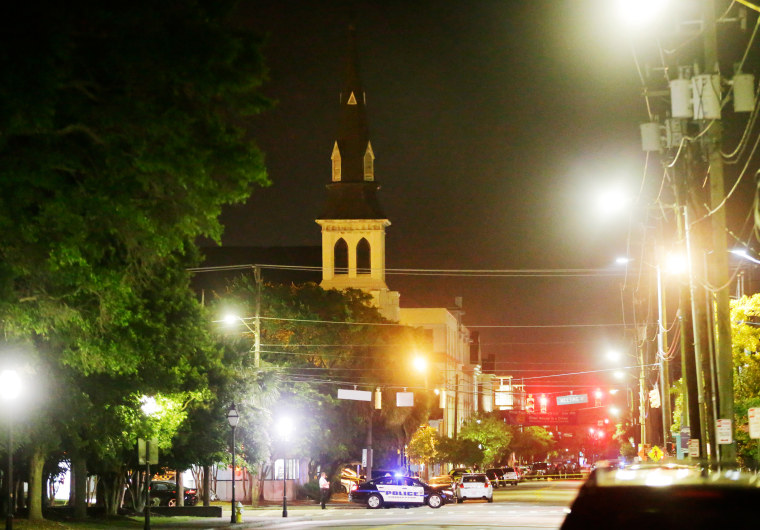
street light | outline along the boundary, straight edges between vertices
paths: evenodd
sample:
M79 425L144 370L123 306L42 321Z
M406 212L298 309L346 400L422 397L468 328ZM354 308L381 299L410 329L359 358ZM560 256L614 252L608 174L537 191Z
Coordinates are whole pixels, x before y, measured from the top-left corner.
M418 355L414 357L412 364L415 370L424 375L425 390L428 386L428 364L427 360L424 356Z
M145 439L145 454L146 476L145 509L144 530L150 530L151 526L150 500L151 473L150 472L151 450L151 439ZM161 407L153 396L142 396L141 400L141 409L147 417L152 417L161 410Z
M641 27L651 22L664 10L668 3L667 0L617 0L616 5L620 19L631 27Z
M235 482L235 429L239 421L239 415L233 402L227 414L227 419L232 431L232 493L231 506L232 510L231 517L231 524L235 524L237 522L236 515Z
M245 319L233 313L226 314L223 318L223 322L229 326L239 323L242 323L254 337L253 351L254 355L254 365L257 369L260 365L260 313L258 295L257 296L257 303L255 316L253 317L254 327L251 327L248 321L250 318Z
M0 374L0 398L7 404L6 409L10 411L10 407L11 403L16 401L21 392L21 381L17 371L10 369L5 369ZM8 419L8 471L7 482L8 486L7 497L7 501L6 530L12 530L13 526L14 505L13 498L13 463L12 459L13 451L12 424L12 416L9 412Z
M289 439L290 434L293 429L293 425L292 420L288 417L282 417L278 424L278 431L284 447L284 445ZM285 456L285 452L283 449L283 509L282 516L287 517L286 475L287 467L287 462Z

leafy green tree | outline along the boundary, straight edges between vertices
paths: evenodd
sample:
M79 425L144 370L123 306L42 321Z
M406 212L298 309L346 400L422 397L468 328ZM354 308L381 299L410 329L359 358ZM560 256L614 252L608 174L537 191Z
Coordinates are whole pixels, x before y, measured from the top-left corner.
M460 437L466 440L470 440L477 443L483 449L483 459L481 463L484 468L491 467L499 460L500 460L508 448L512 439L512 434L503 422L498 418L492 415L483 414L472 418L462 425L460 432Z
M436 429L427 424L421 426L412 436L408 445L408 455L411 460L425 464L426 479L430 463L437 461L437 448L439 437Z
M200 396L207 402L210 370L220 372L218 350L214 350L187 282L186 268L199 260L193 243L201 235L219 240L222 228L217 219L223 205L246 200L253 185L267 185L261 154L250 139L247 120L268 105L256 91L265 77L257 39L227 23L231 3L95 2L76 0L67 3L35 0L16 6L0 23L0 65L5 73L0 80L0 309L3 336L23 342L37 374L48 376L50 400L27 429L24 451L36 470L43 455L60 443L74 459L87 459L89 470L103 475L105 485L116 483L107 477L123 474L126 451L132 453L136 423L134 395ZM38 495L31 496L30 517L39 519ZM113 514L115 503L105 502L107 510ZM76 500L81 509L85 499L80 494Z
M484 453L478 442L472 440L457 438L440 437L436 446L437 463L445 464L448 463L456 466L460 465L469 467L478 465L483 461Z
M735 414L736 426L748 426L748 408L760 407L760 361L758 351L760 344L760 293L731 301L732 343L732 349L734 374ZM759 460L758 455L759 447L758 440L749 438L747 427L736 429L737 449L739 460L743 465L757 469Z
M510 448L519 458L528 461L544 460L556 443L550 432L542 427L535 426L525 427L522 431L517 430L513 430L513 439Z

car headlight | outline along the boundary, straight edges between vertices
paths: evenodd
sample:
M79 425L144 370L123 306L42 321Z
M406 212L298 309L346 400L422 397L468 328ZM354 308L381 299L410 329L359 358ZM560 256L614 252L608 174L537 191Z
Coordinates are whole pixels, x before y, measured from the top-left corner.
M441 491L445 494L452 495L454 494L453 490L447 489Z

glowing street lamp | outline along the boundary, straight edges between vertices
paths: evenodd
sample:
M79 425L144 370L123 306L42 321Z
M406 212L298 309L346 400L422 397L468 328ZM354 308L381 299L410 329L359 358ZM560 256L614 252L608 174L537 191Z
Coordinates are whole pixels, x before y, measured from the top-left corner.
M424 375L424 385L427 390L428 384L428 363L426 358L421 355L416 355L413 360L412 363L415 370L420 373Z
M17 372L11 369L5 369L0 374L0 398L4 403L8 410L21 394L21 380ZM11 530L13 526L14 505L13 498L13 458L12 460L13 450L12 425L11 415L9 413L8 434L8 472L7 481L8 485L7 500L6 530Z
M282 417L279 421L277 428L280 438L283 443L284 444L288 442L294 427L291 418L287 417ZM285 457L285 451L283 451L283 508L282 517L287 517L287 508L286 483L287 461Z
M654 21L667 5L668 0L617 0L616 5L619 17L627 25L631 27L641 27Z
M223 317L222 321L229 327L242 323L254 337L254 344L252 349L254 354L254 365L257 369L260 365L260 320L258 306L257 308L256 316L253 317L254 323L254 327L250 326L246 319L242 318L236 314L232 313L228 313Z
M233 402L227 414L227 419L232 431L232 479L231 520L231 524L235 524L237 522L236 513L235 484L235 473L236 469L235 462L235 429L239 422L239 415Z

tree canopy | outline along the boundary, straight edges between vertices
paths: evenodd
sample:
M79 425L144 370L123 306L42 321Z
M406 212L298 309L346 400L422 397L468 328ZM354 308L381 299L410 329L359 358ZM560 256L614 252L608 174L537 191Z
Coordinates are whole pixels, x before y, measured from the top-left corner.
M231 2L112 2L31 0L14 6L0 21L0 200L0 318L4 337L24 353L14 358L5 349L3 363L20 362L30 378L45 382L44 397L21 438L31 453L63 448L70 458L85 458L93 472L120 473L133 456L135 436L159 428L166 440L202 410L224 420L216 409L229 375L225 349L213 340L206 317L189 287L188 267L199 262L195 242L200 235L219 240L223 228L217 220L223 205L244 201L256 186L268 185L262 154L254 145L250 118L270 106L258 91L266 76L257 38L228 24ZM150 426L138 414L141 395L157 395L183 408L182 413Z

